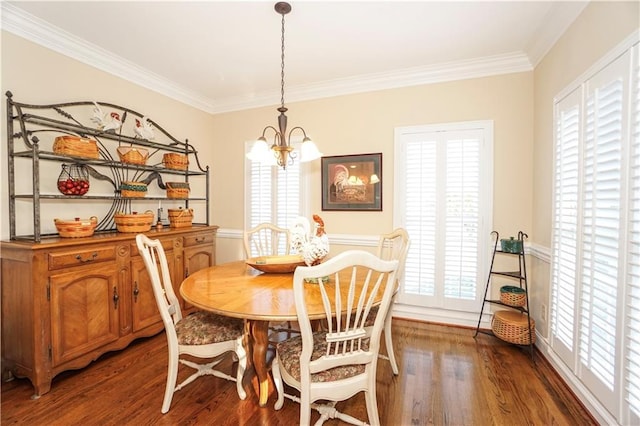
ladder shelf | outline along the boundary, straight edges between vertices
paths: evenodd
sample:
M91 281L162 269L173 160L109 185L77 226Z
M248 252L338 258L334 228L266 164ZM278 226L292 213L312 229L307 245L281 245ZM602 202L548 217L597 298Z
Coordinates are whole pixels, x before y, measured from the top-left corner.
M518 346L528 346L533 362L535 337L535 321L530 317L529 302L529 296L526 267L524 244L529 235L519 230L517 239L501 240L497 231L492 231L494 243L489 272L485 288L483 300L474 337L481 333L491 335ZM504 256L511 257L517 257L518 263L517 270L494 270L496 257ZM508 308L494 312L491 323L491 331L480 328L483 313L487 304ZM489 291L495 277L503 278L500 299L491 298ZM505 285L509 280L515 285Z

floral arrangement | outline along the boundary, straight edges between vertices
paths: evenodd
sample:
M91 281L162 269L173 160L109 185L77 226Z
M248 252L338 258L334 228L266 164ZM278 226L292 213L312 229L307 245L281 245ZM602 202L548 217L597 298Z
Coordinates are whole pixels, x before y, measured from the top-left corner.
M309 220L304 217L299 217L291 229L291 248L293 252L297 252L302 256L305 263L309 266L319 264L322 260L329 252L329 240L324 228L324 221L316 214L313 214L314 228L312 232Z

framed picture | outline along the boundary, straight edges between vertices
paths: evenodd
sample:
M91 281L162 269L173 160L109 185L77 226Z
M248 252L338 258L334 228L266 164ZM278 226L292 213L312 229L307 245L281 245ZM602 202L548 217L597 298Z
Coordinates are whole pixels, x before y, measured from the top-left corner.
M366 211L382 211L382 153L321 157L322 199L322 211L341 210Z

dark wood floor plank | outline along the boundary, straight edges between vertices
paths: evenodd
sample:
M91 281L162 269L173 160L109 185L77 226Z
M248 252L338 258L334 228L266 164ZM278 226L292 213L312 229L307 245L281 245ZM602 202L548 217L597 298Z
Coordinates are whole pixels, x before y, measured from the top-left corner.
M592 425L596 423L542 357L537 353L534 365L528 351L483 334L473 338L474 331L469 329L394 319L393 330L400 375L394 377L387 361L379 360L377 389L380 418L383 425L397 426L448 425ZM297 423L299 412L297 404L287 400L282 410L274 411L275 394L272 389L267 408L257 407L257 381L245 384L249 396L244 402L238 399L234 383L210 376L200 378L174 395L170 412L164 415L160 413L166 378L167 347L164 333L154 337L137 341L125 350L108 354L81 370L64 372L54 379L51 391L35 400L29 399L34 390L27 379L19 379L2 383L0 424L5 425L234 425L289 425ZM337 406L344 412L366 420L364 397L360 394L348 401ZM234 366L229 359L219 365L225 371L232 373ZM191 370L181 365L178 379L186 378ZM329 426L343 424L334 420L324 423ZM319 417L314 412L312 422Z

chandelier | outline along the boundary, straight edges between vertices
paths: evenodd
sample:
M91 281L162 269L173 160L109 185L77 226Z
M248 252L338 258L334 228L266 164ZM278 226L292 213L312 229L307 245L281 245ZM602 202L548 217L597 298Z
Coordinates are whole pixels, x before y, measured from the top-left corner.
M278 128L269 125L264 128L261 136L257 139L247 157L252 161L256 161L263 164L276 165L286 169L286 166L293 164L294 159L298 156L291 144L291 135L296 131L301 132L303 137L300 149L300 161L305 162L314 160L322 156L314 142L308 137L304 129L300 126L292 128L287 135L287 117L285 113L289 110L285 107L284 94L284 76L285 40L284 36L285 28L285 15L291 11L291 4L284 2L277 2L274 7L275 11L282 16L281 23L281 106L276 110L280 113L278 117ZM272 145L268 146L266 135L272 131L274 132Z

